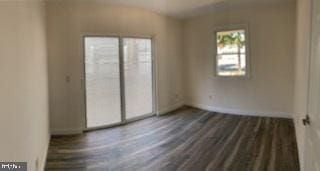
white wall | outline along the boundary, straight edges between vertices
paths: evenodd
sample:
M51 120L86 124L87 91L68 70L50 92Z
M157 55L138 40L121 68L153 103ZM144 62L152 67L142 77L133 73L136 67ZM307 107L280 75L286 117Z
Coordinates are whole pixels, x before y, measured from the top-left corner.
M102 3L97 3L50 1L47 5L48 48L49 58L50 96L51 130L53 134L76 133L82 130L85 125L85 118L84 91L80 80L83 76L83 60L82 35L86 33L116 34L123 33L131 35L155 35L156 47L158 94L158 112L162 113L175 107L183 104L183 91L181 67L182 63L182 25L179 21L140 9L121 6L109 5ZM70 82L66 82L66 76L70 76ZM175 97L178 93L178 98Z
M45 157L49 139L48 112L47 68L45 30L45 16L44 5L42 2L2 1L0 3L0 38L0 60L0 76L1 80L0 89L0 136L0 161L15 161L28 162L28 170L36 170L36 160L39 159L39 171L44 165Z
M192 19L186 21L184 29L184 49L186 81L186 103L201 108L229 113L281 117L292 117L294 75L295 9L295 3L279 3L271 5L249 6L213 13ZM250 41L251 78L247 79L235 78L218 78L214 77L214 43L213 32L216 27L240 23L249 23Z

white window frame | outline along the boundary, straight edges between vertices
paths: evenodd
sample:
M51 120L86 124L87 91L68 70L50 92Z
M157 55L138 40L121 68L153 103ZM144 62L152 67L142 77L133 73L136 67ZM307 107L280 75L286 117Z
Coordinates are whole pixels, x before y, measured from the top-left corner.
M214 73L215 77L230 78L250 78L250 64L251 66L250 59L250 43L249 28L249 24L245 23L247 24L235 24L227 25L215 28L214 31L214 68L215 72ZM246 60L245 75L219 75L218 72L218 59L217 40L217 34L218 32L227 31L231 31L233 30L244 30L245 32L245 52ZM234 54L239 54L237 53L231 53Z

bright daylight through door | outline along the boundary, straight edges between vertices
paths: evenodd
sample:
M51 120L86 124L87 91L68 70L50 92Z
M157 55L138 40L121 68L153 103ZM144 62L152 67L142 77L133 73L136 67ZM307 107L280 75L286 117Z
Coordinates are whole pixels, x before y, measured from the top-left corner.
M113 124L121 122L121 112L120 79L119 56L119 39L110 37L85 37L85 66L86 88L86 104L87 126L89 128L96 127Z
M153 73L152 50L152 43L151 39L139 38L98 37L85 37L85 66L86 88L86 108L87 128L93 128L114 125L125 121L142 117L153 113Z
M151 114L153 111L153 97L152 74L152 46L151 39L125 38L123 40L124 59L125 79L125 93L126 101L125 99L126 109L126 118L129 119L141 116L147 114Z

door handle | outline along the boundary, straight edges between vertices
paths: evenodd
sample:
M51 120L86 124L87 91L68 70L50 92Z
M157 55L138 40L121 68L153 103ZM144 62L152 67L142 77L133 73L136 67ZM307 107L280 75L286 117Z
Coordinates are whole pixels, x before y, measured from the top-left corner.
M302 120L304 126L310 125L311 122L310 119L309 115L305 115L307 116L303 119Z

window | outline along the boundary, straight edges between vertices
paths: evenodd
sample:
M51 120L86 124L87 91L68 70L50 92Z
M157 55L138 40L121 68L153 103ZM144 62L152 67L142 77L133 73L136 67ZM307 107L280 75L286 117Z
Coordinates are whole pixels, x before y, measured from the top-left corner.
M248 51L247 28L242 26L232 27L222 29L217 30L219 31L215 31L216 53L216 75L224 77L245 76L249 76Z

